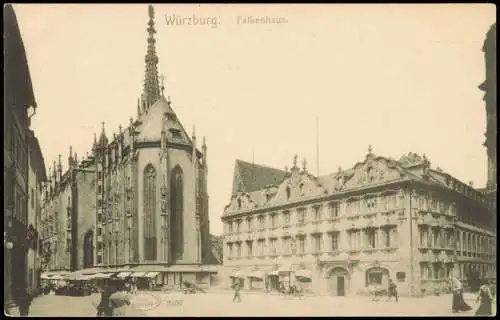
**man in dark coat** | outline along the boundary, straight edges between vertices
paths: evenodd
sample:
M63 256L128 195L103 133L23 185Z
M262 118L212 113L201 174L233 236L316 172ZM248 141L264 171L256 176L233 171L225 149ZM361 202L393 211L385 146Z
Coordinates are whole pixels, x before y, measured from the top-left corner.
M393 296L395 299L397 303L398 301L398 297L397 286L393 281L392 279L389 279L388 290L388 302Z
M110 296L117 291L116 288L115 284L111 279L105 286L104 290L101 294L101 299L99 304L97 308L98 309L97 316L106 316L111 317L113 314L113 309L112 304L110 300Z
M20 316L23 317L27 317L29 314L29 310L33 297L29 293L24 286L22 287L17 287L14 291L14 299L19 309Z

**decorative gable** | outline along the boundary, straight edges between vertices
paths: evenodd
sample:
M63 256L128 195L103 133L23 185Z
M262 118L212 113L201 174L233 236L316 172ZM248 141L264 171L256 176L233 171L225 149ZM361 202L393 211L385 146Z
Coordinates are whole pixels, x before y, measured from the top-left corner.
M230 202L225 208L225 213L231 213L241 211L245 211L254 209L258 206L257 205L251 198L250 194L246 193L242 193L240 192L236 195L232 197Z
M298 200L302 198L308 198L320 196L326 193L325 189L321 186L314 176L310 175L305 171L293 170L292 167L292 171L278 187L275 196L269 201L273 203L278 203L291 201Z
M381 158L376 158L372 159L368 159L363 162L356 165L351 176L345 181L344 188L347 189L355 188L396 180L402 177L401 175L394 165L389 164L388 160Z

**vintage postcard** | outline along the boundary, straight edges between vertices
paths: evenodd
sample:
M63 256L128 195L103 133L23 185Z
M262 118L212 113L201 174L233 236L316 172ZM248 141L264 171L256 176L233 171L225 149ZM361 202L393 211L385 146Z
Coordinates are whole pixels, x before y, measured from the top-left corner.
M4 4L4 313L9 316L145 316L232 316L492 316L496 314L496 193L497 189L496 128L496 12L494 4Z

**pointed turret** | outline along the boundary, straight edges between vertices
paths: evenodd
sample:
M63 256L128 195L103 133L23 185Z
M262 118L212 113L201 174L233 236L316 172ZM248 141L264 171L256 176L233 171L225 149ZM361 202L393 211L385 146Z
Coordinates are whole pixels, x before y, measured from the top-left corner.
M145 103L148 108L158 100L160 96L160 92L158 76L158 58L155 47L156 40L154 36L156 32L154 25L154 7L151 5L149 5L148 10L149 18L147 31L148 33L148 37L147 41L148 43L147 52L145 58L146 67L145 72L144 87L143 91Z
M100 147L104 147L107 146L108 142L108 140L105 133L105 122L102 122L102 128L99 140L99 143Z
M193 126L192 137L192 160L193 164L195 162L197 157L196 156L196 139L195 126Z
M68 168L72 168L74 164L74 162L72 150L72 146L70 144L69 149L68 166Z
M207 150L206 139L204 135L202 142L203 140L202 145L203 161L203 165L206 169L207 165Z

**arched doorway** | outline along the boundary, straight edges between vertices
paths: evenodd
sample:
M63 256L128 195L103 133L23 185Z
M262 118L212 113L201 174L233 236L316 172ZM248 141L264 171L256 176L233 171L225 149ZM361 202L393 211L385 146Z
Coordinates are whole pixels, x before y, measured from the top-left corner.
M83 266L84 268L88 268L93 266L93 256L94 252L93 247L93 235L94 235L92 230L89 230L85 235L83 241L83 247L84 259Z
M329 271L328 282L328 292L333 295L338 296L345 296L350 286L350 279L349 272L345 268L341 267L335 267Z
M389 274L390 274L389 270L383 267L377 267L372 267L367 269L365 275L365 286L384 286L388 285Z

